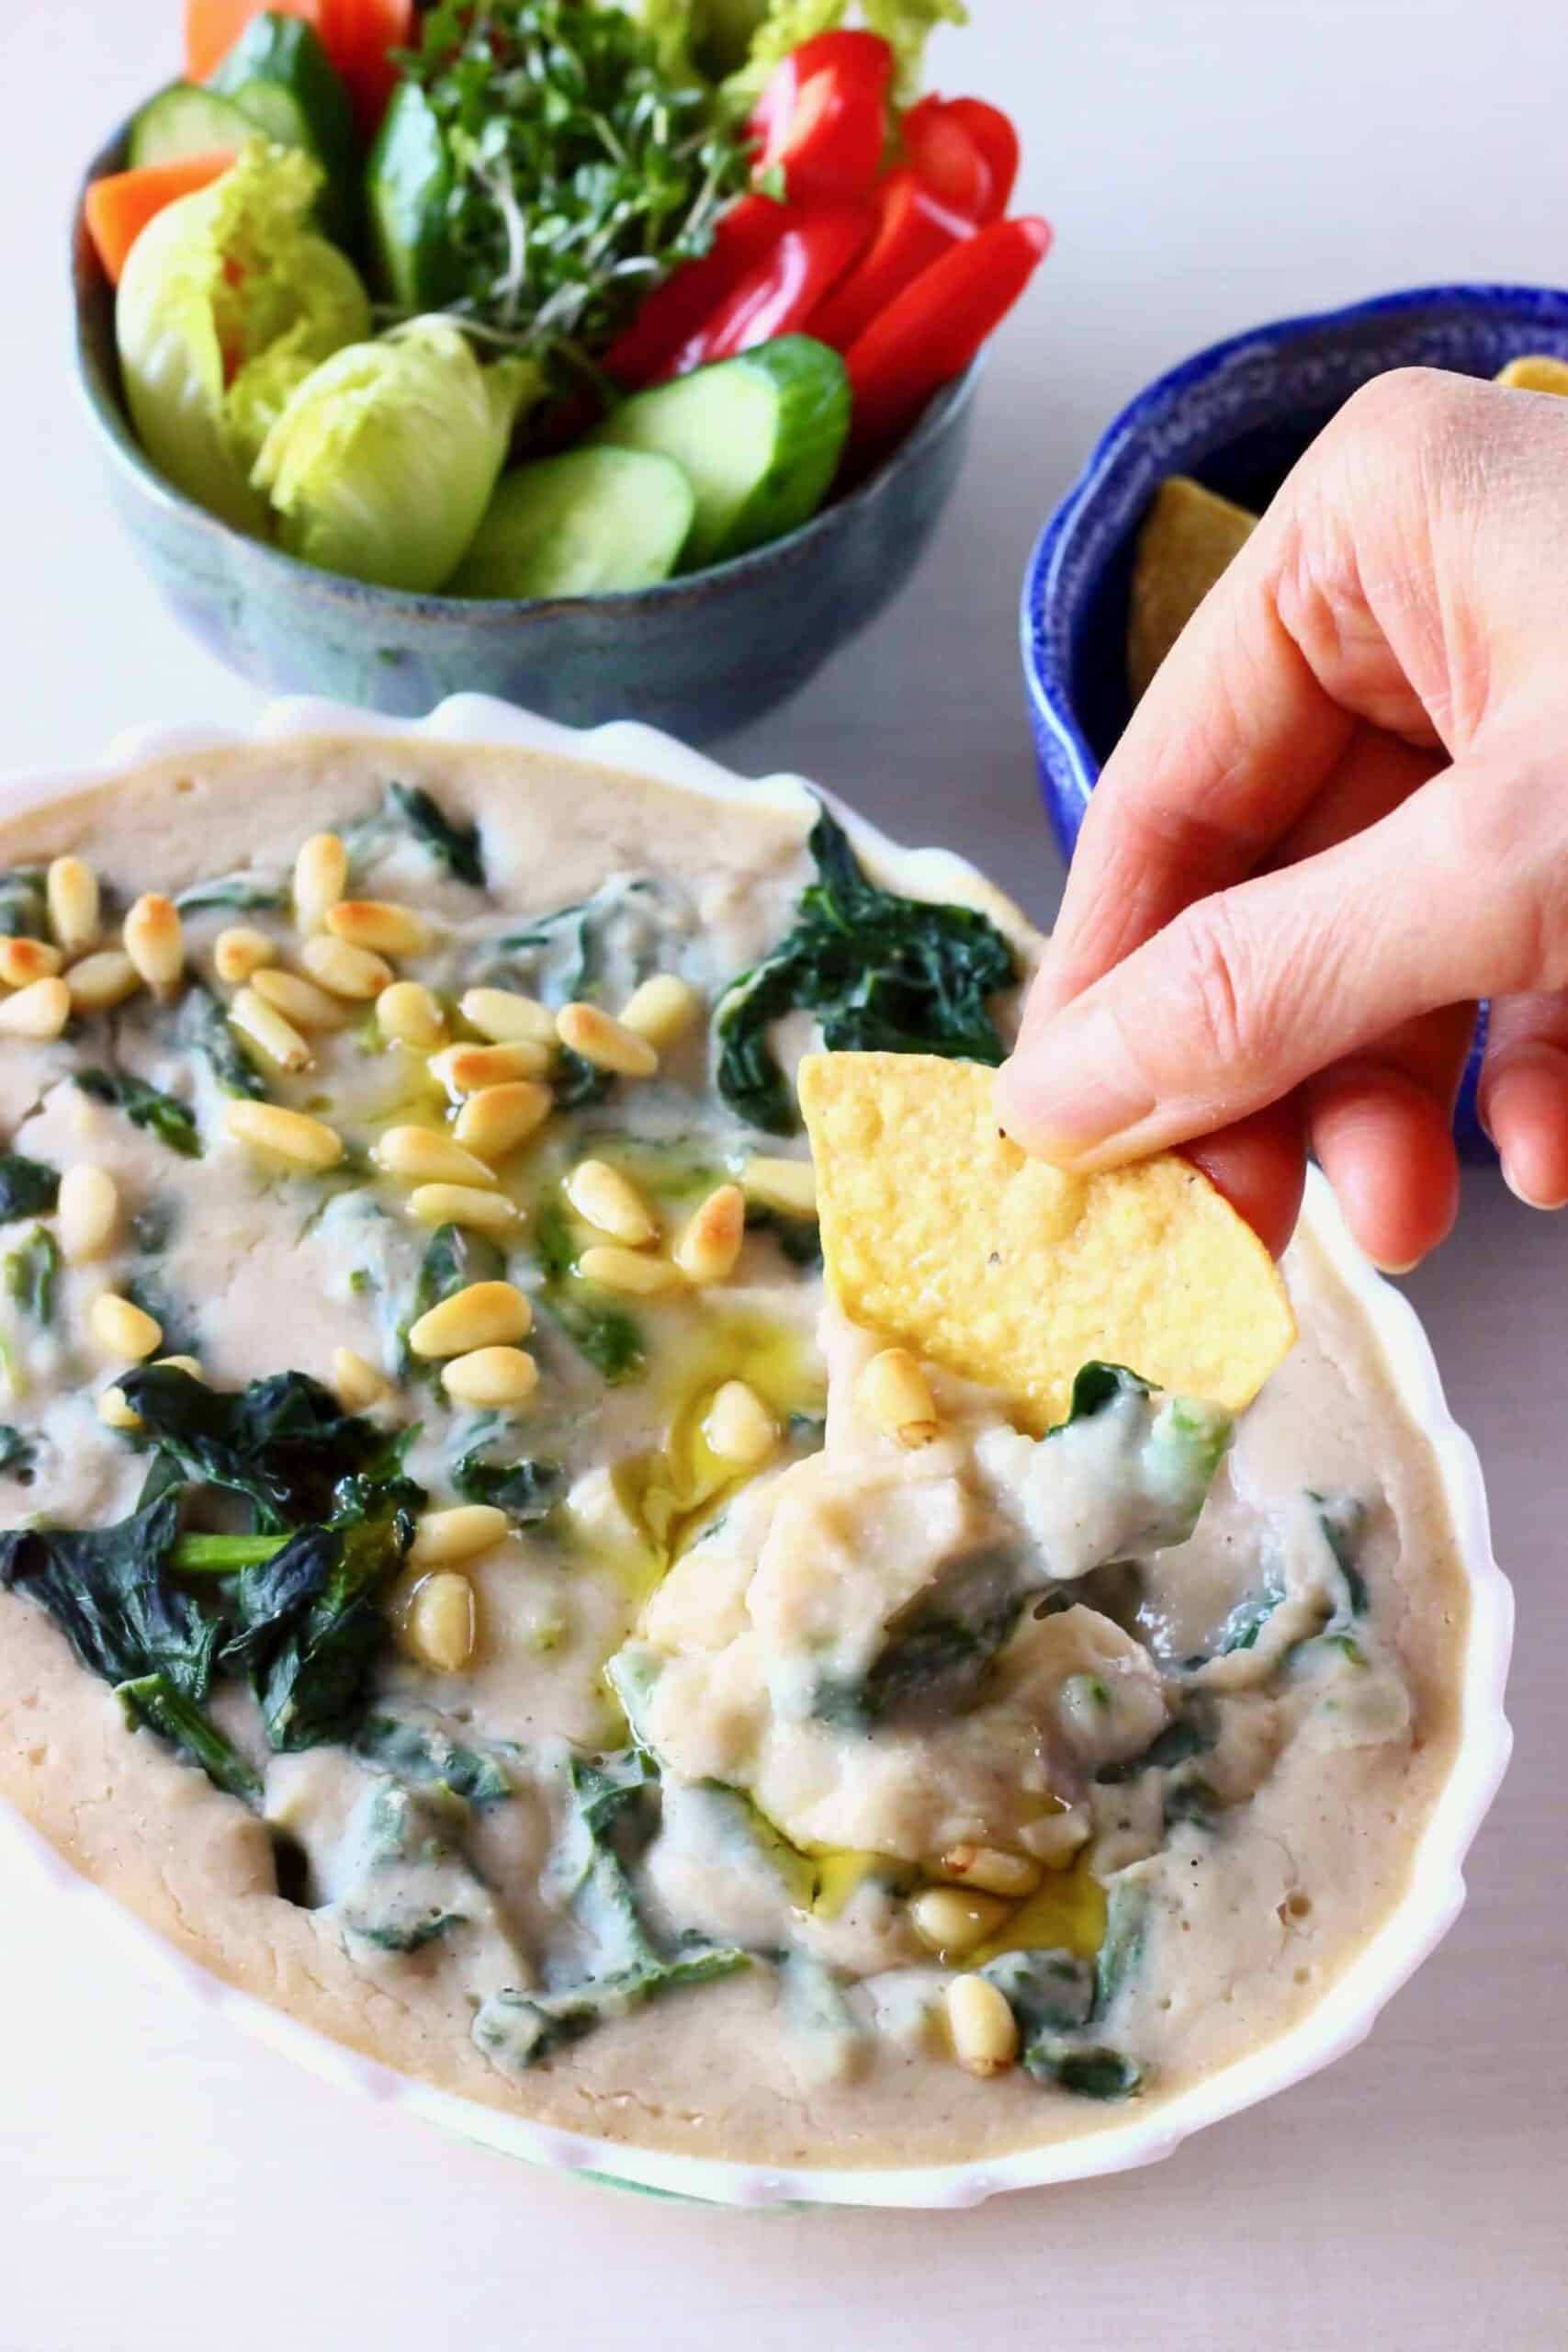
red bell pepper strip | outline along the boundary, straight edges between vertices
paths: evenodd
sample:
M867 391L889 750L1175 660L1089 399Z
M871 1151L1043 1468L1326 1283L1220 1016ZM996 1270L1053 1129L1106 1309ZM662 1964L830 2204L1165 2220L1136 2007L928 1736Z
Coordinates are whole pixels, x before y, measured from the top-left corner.
M678 377L705 364L733 356L776 337L802 330L830 290L852 266L870 239L874 219L873 209L863 202L788 209L788 224L771 252L747 272L705 322L685 343L666 372Z
M939 205L912 169L905 165L893 173L878 187L878 224L868 249L807 324L807 333L844 353L915 277L975 232L967 221Z
M620 385L636 390L670 372L679 352L750 269L775 248L792 217L786 208L761 193L742 197L719 217L708 253L680 266L648 296L626 329L610 346L604 362L607 373Z
M1010 198L1020 165L1020 141L1011 121L998 109L975 97L946 100L932 96L920 101L903 117L900 130L908 161L939 202L978 227L1001 218Z
M893 51L882 37L863 31L837 31L808 40L783 60L765 86L748 126L754 145L756 175L780 174L785 196L791 203L823 203L866 195L877 179L887 139L887 102L895 67Z
M900 434L938 388L961 373L1022 293L1051 244L1053 232L1043 219L1029 217L991 224L949 252L913 281L856 341L845 356L854 397L853 439L859 451L884 445Z
M347 85L360 130L367 141L375 134L397 81L396 71L389 62L389 52L415 45L415 0L324 0L323 40L329 57Z

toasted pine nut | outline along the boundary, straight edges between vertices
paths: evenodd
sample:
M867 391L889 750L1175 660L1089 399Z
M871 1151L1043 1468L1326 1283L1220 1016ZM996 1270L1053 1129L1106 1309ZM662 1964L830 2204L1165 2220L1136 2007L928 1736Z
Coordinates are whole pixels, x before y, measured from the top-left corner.
M217 977L227 985L241 987L258 969L276 961L278 950L273 939L260 930L246 926L231 926L220 931L214 944L213 959Z
M152 1369L174 1369L206 1385L204 1373L197 1359L188 1354L176 1354L154 1360Z
M683 1279L679 1269L670 1262L619 1245L591 1246L580 1255L576 1270L584 1278L610 1290L632 1295L655 1295L682 1286Z
M455 1140L491 1163L508 1154L545 1124L554 1105L550 1089L532 1080L517 1080L483 1088L464 1100L453 1125Z
M313 980L337 996L360 1003L377 998L394 980L391 967L379 956L321 933L304 941L299 958Z
M459 1672L471 1657L475 1635L474 1593L467 1577L456 1570L445 1570L423 1578L414 1592L405 1618L405 1641L421 1662L437 1672Z
M282 1013L258 995L252 986L242 988L228 1010L230 1022L268 1060L282 1070L299 1072L310 1068L314 1057L307 1040Z
M743 1170L742 1182L748 1199L776 1212L809 1219L817 1215L817 1190L815 1170L810 1160L755 1155Z
M983 2079L1004 2073L1016 2059L1020 2038L1017 2021L1010 2003L998 1986L983 1975L972 1973L956 1976L948 1986L946 1996L947 2017L956 2062L967 2072Z
M505 1538L511 1526L505 1511L490 1505L461 1505L423 1513L416 1522L414 1537L408 1557L414 1567L433 1566L479 1555Z
M522 1340L531 1328L532 1312L529 1301L513 1284L503 1280L470 1283L435 1305L413 1323L407 1339L413 1354L425 1358L451 1357Z
M183 926L178 910L167 897L150 893L138 898L128 913L123 927L123 947L141 978L159 994L165 994L176 987L184 972L185 957Z
M129 1434L138 1431L143 1427L141 1419L130 1407L122 1391L117 1385L101 1391L96 1403L96 1414L100 1422L107 1427Z
M940 1866L942 1876L966 1887L1013 1899L1024 1897L1037 1891L1043 1875L1043 1864L1029 1857L964 1842L951 1849L942 1858Z
M727 1183L716 1188L699 1206L676 1241L672 1254L676 1262L691 1281L700 1285L725 1282L734 1269L744 1236L746 1204L739 1186Z
M162 1343L163 1330L157 1320L127 1298L107 1291L95 1301L89 1313L89 1325L94 1338L107 1352L137 1363L152 1355Z
M308 838L297 854L293 876L294 910L298 927L306 936L321 932L331 910L343 899L348 876L348 855L342 839L333 832L320 832Z
M334 1351L332 1363L333 1387L340 1404L350 1413L362 1413L389 1401L393 1392L390 1384L364 1356L346 1347L339 1347Z
M435 941L431 926L410 908L392 902L367 900L342 900L326 910L325 925L332 933L354 945L384 955L419 956L429 952Z
M441 1376L444 1388L455 1401L472 1407L494 1410L511 1408L525 1403L538 1386L538 1370L535 1360L527 1351L512 1346L496 1345L481 1348L452 1359L444 1367Z
M417 982L395 981L377 998L376 1012L378 1027L388 1039L426 1052L439 1045L446 1034L446 1016L439 1001L431 989Z
M739 1378L724 1382L714 1396L703 1423L703 1434L711 1452L721 1460L740 1466L751 1467L767 1458L778 1442L778 1426L772 1413L751 1387Z
M50 922L57 943L68 956L80 955L96 944L100 930L100 892L96 876L83 861L72 855L52 860L46 876L46 894Z
M577 1002L565 1005L557 1015L557 1035L563 1045L596 1067L627 1077L645 1078L656 1073L660 1060L653 1046L596 1006Z
M57 976L36 979L0 1003L0 1035L39 1040L51 1040L60 1036L72 1014L72 996L66 981Z
M57 1204L58 1233L63 1255L70 1264L87 1262L102 1254L110 1246L118 1222L120 1207L119 1191L112 1176L102 1168L85 1162L67 1168L62 1175Z
M548 1047L555 1044L557 1018L544 1004L522 993L497 988L472 988L458 1001L463 1019L492 1043L530 1042Z
M344 1002L306 978L270 965L254 971L250 985L253 991L302 1034L342 1029L351 1016Z
M73 964L63 975L73 1012L85 1015L113 1009L136 992L142 985L141 978L129 956L119 949L101 949Z
M924 1890L908 1904L909 1920L920 1940L945 1957L961 1957L998 1933L1010 1913L1010 1904L989 1894L966 1893L949 1886Z
M28 938L0 936L0 982L12 989L22 989L40 978L54 977L59 973L62 960L62 950L51 944Z
M905 1348L893 1348L880 1351L865 1365L857 1385L860 1407L879 1430L910 1449L930 1442L937 1434L939 1426L930 1385L918 1360Z
M431 1057L429 1064L430 1074L453 1095L463 1096L499 1084L537 1079L548 1069L551 1057L547 1049L530 1041L517 1040L502 1044L478 1046L458 1044Z
M700 994L690 983L673 974L658 974L638 985L620 1013L621 1024L661 1052L689 1030L702 1007Z
M236 1140L302 1169L321 1172L338 1165L345 1151L343 1139L333 1127L310 1115L267 1102L238 1099L224 1105L226 1131Z
M491 1169L442 1131L413 1125L402 1125L384 1130L371 1155L384 1171L405 1182L418 1183L445 1183L485 1188L497 1182Z
M620 1242L635 1247L657 1238L659 1226L638 1189L620 1171L601 1159L590 1159L578 1163L565 1180L564 1190L570 1205L583 1221Z
M468 1229L500 1233L513 1232L522 1222L519 1210L503 1193L443 1182L417 1184L410 1193L405 1206L418 1223L433 1227L450 1222Z

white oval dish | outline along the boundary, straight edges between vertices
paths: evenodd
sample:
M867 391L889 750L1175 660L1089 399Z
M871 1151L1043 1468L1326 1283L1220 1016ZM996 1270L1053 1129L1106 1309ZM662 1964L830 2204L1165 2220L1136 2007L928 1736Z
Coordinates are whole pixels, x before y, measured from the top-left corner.
M1503 1702L1513 1626L1513 1594L1492 1554L1486 1498L1474 1447L1449 1413L1437 1367L1414 1310L1359 1257L1325 1182L1313 1170L1303 1217L1380 1341L1394 1393L1433 1448L1470 1589L1471 1614L1461 1694L1461 1734L1452 1771L1426 1826L1404 1898L1314 2009L1290 2031L1151 2110L1069 2141L975 2162L908 2168L777 2168L673 2154L568 2134L424 2086L344 2049L195 1965L69 1865L11 1808L0 1804L0 1826L76 1904L90 1933L115 1932L187 1990L318 2075L510 2155L628 2187L741 2208L806 2203L919 2208L969 2206L999 2191L1098 2176L1150 2163L1171 2154L1189 2134L1275 2095L1355 2048L1384 2006L1451 1927L1464 1901L1463 1859L1497 1789L1512 1746ZM90 769L0 779L0 818L159 759L242 743L321 736L403 737L551 752L657 778L707 797L797 800L807 786L794 775L748 781L666 736L632 722L577 731L481 696L454 696L419 724L379 718L329 702L291 698L268 707L250 734L203 727L135 729L117 737L106 760ZM967 899L990 889L973 867L948 851L902 849L829 795L823 795L861 845L920 887Z

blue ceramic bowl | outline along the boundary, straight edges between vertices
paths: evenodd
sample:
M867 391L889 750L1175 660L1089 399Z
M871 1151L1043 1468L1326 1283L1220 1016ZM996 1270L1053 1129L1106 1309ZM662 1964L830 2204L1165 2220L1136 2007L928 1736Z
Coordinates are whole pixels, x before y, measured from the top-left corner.
M938 396L908 438L873 477L785 538L717 567L634 594L558 600L472 600L389 591L320 571L239 533L174 490L141 453L125 410L113 335L113 298L77 208L72 250L78 376L107 459L110 495L160 595L211 651L258 685L344 700L389 716L421 716L454 692L487 692L567 724L589 726L627 717L699 742L743 726L786 698L888 604L912 575L953 491L969 435L977 364ZM121 166L124 127L90 164L87 180Z
M1033 734L1046 807L1065 856L1070 857L1100 769L1129 718L1125 642L1131 560L1136 529L1160 481L1171 473L1187 473L1244 505L1261 511L1288 469L1348 396L1369 379L1395 368L1419 364L1488 378L1522 353L1542 353L1568 360L1568 290L1475 284L1416 289L1270 324L1209 347L1157 379L1125 407L1101 436L1077 483L1046 525L1025 575L1021 611L1022 651ZM1480 1037L1462 1088L1455 1125L1462 1147L1479 1154L1490 1151L1474 1118Z

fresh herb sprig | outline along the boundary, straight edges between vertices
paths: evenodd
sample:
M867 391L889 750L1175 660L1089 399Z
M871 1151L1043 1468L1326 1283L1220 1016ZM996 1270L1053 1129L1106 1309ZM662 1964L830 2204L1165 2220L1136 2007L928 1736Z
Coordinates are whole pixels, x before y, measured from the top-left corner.
M740 128L699 85L669 74L644 28L617 7L582 0L441 0L423 16L419 48L401 56L401 72L423 89L453 171L445 227L458 293L449 308L486 340L559 362L568 374L593 376L595 361L649 290L679 264L708 250L717 212L748 184L749 163Z

